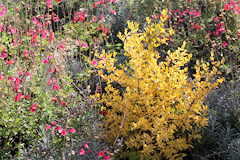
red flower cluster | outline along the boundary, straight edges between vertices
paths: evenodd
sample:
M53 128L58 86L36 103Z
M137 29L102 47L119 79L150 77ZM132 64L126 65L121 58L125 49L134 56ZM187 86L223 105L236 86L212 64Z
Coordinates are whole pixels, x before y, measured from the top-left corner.
M64 136L68 133L76 133L76 130L73 128L71 128L68 132L66 129L62 129L62 128L63 127L59 126L55 128L59 133L62 133L60 134ZM50 128L55 129L51 127L54 127L56 125L56 121L54 121L53 123L52 121L52 126L48 124L45 124L46 128L45 128L47 132L49 128L50 129L52 129Z

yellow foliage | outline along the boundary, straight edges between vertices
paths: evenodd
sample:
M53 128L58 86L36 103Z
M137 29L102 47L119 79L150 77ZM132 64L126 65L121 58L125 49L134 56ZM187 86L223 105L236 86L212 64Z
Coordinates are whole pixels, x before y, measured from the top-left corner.
M181 152L192 146L192 140L199 140L201 137L199 133L202 127L207 125L207 120L206 116L207 106L203 105L204 98L209 92L223 82L223 78L213 81L213 76L217 74L220 63L215 61L212 52L211 63L206 63L197 61L195 68L196 70L195 79L190 80L188 76L188 69L185 64L189 62L192 56L184 49L186 44L185 42L181 48L173 52L168 51L168 55L165 61L159 61L160 56L155 48L163 44L167 44L167 37L175 32L171 29L164 28L164 22L167 16L167 11L163 10L162 22L158 23L153 23L147 17L148 25L142 33L138 31L139 23L128 22L128 29L125 29L124 36L119 32L119 37L124 43L124 55L128 57L129 61L125 65L121 64L119 68L115 68L116 57L117 52L109 53L102 52L98 57L105 57L105 61L100 61L98 65L99 73L103 73L104 69L108 74L100 74L102 78L107 84L105 91L107 92L101 95L97 94L95 98L100 105L106 104L106 108L110 108L103 125L106 129L105 134L106 140L114 144L117 138L123 137L125 145L129 148L137 149L142 156L150 156L154 159L158 159L162 156L171 159L181 159L186 155ZM119 84L125 88L123 92L113 87L113 82Z

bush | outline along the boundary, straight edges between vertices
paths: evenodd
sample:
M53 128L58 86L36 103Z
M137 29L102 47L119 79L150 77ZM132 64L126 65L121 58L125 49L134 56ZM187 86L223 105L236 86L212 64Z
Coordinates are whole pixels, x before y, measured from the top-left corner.
M187 155L182 152L192 146L192 140L199 140L201 137L200 132L202 128L207 125L207 120L206 116L207 106L203 105L203 101L208 93L222 82L224 78L217 79L215 82L211 79L218 73L218 68L222 63L214 61L213 52L211 56L211 63L197 62L195 66L196 72L192 81L188 77L188 68L184 66L189 62L192 56L185 49L185 42L182 47L173 52L169 51L165 60L160 61L160 55L154 50L162 44L167 44L167 38L175 32L171 29L164 28L164 23L167 19L167 10L164 10L162 14L161 23L151 23L151 19L147 18L148 25L142 33L138 30L139 23L128 22L128 29L125 29L124 35L119 34L119 38L124 42L124 54L129 58L125 64L121 64L119 69L114 65L117 60L115 59L116 53L103 53L99 55L98 63L96 66L103 81L107 82L106 93L101 94L97 93L95 97L98 103L102 105L107 114L104 123L106 140L114 146L119 138L123 138L125 149L129 148L139 151L142 157L149 157L154 158L165 157L171 159L181 159ZM120 90L113 87L113 82L121 85L124 89Z
M192 149L189 155L189 159L200 159L198 158L207 159L216 159L223 160L228 159L235 160L239 159L240 151L239 141L240 135L240 130L239 125L240 127L239 100L239 82L234 86L233 84L227 83L224 84L215 92L210 93L206 99L206 103L208 104L210 110L208 115L209 121L209 125L203 128L202 133L202 137L201 142L195 145L194 149Z

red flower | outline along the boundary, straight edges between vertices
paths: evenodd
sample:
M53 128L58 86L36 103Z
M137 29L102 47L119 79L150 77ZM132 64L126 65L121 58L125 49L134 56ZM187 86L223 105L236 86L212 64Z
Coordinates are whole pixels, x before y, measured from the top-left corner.
M66 103L65 102L61 100L60 103L60 105L64 107L65 105L66 107Z
M25 97L25 99L29 99L30 101L30 95L28 93Z
M64 128L61 132L61 135L65 136L67 133L67 132Z
M18 93L15 97L15 101L20 101L22 98L22 93Z
M109 31L107 27L104 28L104 33L107 34L109 33Z
M99 18L99 19L103 19L104 18L102 13L100 17Z
M76 130L73 128L72 127L69 131L69 133L76 133Z
M57 129L60 134L62 132L62 130L61 126L57 126L59 127L56 127L56 131Z
M59 91L60 87L57 83L55 84L53 85L55 86L53 86L56 91Z
M223 45L223 47L227 46L228 45L226 41L224 41L222 45Z
M53 121L52 124L52 126L55 126L56 125L56 121Z
M111 156L104 156L104 160L110 160Z
M104 114L105 117L108 113L107 111L104 111L103 115Z
M225 10L230 10L230 6L226 3L225 2L224 9Z
M7 63L8 64L13 65L14 61L14 59L10 59Z
M103 0L99 3L102 5L104 4L104 0Z
M85 153L85 152L82 147L79 153L79 155L84 155Z
M53 102L57 101L57 97L55 95L52 100Z
M36 112L36 109L39 107L35 104L33 104L30 109L31 109L31 112Z
M102 115L103 114L102 110L99 110L99 114Z
M96 29L100 30L98 31L103 30L103 26L101 24L101 29L98 25L98 28Z
M61 0L56 0L57 2L61 2Z
M102 157L105 156L104 152L101 151L96 154L100 156L98 157Z

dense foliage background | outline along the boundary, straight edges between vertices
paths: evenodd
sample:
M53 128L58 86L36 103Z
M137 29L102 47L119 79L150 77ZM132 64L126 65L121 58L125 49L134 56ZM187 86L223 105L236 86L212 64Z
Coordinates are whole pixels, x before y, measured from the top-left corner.
M234 0L94 0L17 0L1 0L0 6L0 159L103 159L107 160L122 159L204 159L240 160L240 115L239 80L240 50L240 0Z

